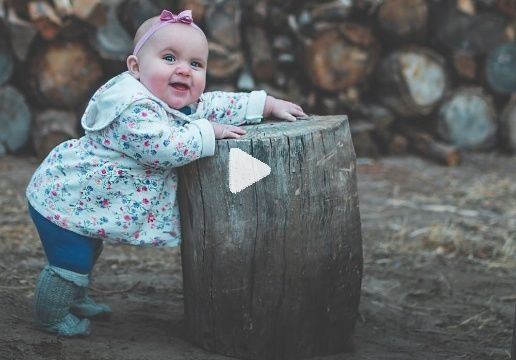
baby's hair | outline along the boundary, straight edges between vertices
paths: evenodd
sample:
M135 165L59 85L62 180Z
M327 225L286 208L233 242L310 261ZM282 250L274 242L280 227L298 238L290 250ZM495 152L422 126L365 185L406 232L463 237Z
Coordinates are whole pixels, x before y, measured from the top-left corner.
M134 48L138 42L143 36L151 27L159 22L159 15L157 15L146 20L139 26L134 36L133 41L133 50Z

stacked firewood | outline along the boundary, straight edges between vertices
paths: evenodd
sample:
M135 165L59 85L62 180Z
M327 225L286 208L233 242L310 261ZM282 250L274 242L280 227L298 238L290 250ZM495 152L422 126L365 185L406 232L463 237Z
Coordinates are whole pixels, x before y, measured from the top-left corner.
M125 69L125 59L132 49L132 36L141 22L166 8L172 10L192 9L195 21L206 33L210 42L210 55L208 67L208 90L248 91L254 89L264 89L274 96L289 99L302 105L307 112L322 115L345 114L349 116L354 145L359 157L416 152L444 164L456 165L464 151L497 151L516 152L516 76L516 0L254 0L152 0L0 0L0 154L30 151L43 158L56 143L80 135L79 119L89 98L102 82Z

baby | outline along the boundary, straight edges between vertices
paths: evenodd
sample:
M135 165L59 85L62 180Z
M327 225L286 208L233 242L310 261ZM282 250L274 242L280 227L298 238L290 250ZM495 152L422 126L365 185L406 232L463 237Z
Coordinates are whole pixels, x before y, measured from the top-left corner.
M260 122L263 117L271 116L290 121L306 115L298 105L268 96L263 90L248 93L204 92L208 57L208 42L204 33L193 21L189 9L176 15L164 10L160 16L146 20L136 32L134 51L127 59L127 71L114 77L98 89L92 97L80 121L86 133L83 137L66 141L53 149L35 172L27 188L29 210L40 237L48 262L38 277L34 297L35 322L42 330L64 336L86 336L90 334L90 318L110 315L110 306L97 303L86 294L91 272L104 243L164 247L179 246L181 239L179 212L176 198L177 184L177 168L200 158L214 155L215 139L238 138L246 133L239 125Z

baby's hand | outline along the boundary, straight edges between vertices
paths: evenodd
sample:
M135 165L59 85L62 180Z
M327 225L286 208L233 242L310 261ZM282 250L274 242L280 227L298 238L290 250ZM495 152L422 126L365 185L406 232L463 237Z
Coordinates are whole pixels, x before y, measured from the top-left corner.
M264 112L264 117L272 116L289 121L296 121L296 117L306 117L307 115L300 106L291 102L278 99L271 96L267 96L265 103Z
M247 134L245 130L237 126L230 125L226 125L214 122L211 122L212 125L214 130L216 140L217 139L222 139L229 138L236 139L240 137L242 135Z

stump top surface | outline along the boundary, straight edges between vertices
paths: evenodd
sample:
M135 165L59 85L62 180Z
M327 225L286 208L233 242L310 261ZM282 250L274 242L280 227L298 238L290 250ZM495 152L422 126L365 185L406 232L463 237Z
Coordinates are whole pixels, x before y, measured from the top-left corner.
M244 141L265 139L281 137L285 136L289 137L309 134L315 132L325 130L331 130L342 125L342 123L347 121L347 115L333 115L331 116L310 116L306 118L300 119L294 122L290 122L282 120L268 120L258 124L249 125L243 126L247 132L247 134L236 140L231 141Z

